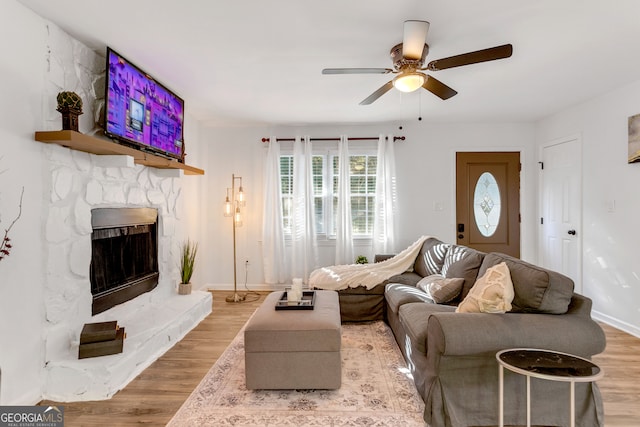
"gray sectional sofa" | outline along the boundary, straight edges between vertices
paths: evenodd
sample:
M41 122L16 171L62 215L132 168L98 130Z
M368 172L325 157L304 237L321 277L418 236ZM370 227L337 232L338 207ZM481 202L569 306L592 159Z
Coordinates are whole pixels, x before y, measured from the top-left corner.
M574 283L567 277L503 254L480 252L464 246L448 244L430 237L424 243L411 270L391 278L368 292L363 287L339 291L342 321L358 321L384 319L390 326L410 369L417 388L425 403L424 419L432 427L498 425L498 366L495 356L498 351L509 348L538 348L569 353L588 358L603 351L606 343L603 331L591 317L591 300L573 292ZM456 312L456 306L464 299L475 282L491 267L502 262L508 265L514 292L511 310L505 314ZM532 423L536 425L564 426L569 424L569 384L533 379L531 384L532 398ZM604 426L603 406L597 384L577 383L576 388L576 426ZM505 425L526 425L526 377L508 372L505 376ZM429 294L416 287L421 278L433 274L464 279L460 295L445 304L435 304Z

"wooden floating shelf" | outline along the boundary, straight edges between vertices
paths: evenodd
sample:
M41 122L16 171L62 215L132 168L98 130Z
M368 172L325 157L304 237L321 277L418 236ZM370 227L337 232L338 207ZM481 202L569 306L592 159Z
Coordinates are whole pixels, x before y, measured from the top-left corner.
M182 169L186 175L204 175L204 170L177 161L169 159L119 144L115 142L87 135L71 130L63 130L59 131L35 131L35 140L44 143L51 143L72 149L98 155L127 155L133 157L136 164L163 169Z

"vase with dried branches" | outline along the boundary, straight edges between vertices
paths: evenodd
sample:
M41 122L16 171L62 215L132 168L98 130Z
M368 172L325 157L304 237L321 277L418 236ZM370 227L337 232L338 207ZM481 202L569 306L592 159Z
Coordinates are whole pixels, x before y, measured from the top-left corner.
M11 250L13 247L9 234L12 228L21 216L22 212L22 204L24 192L24 187L22 187L21 193L18 205L18 213L14 219L4 231L4 234L0 243L0 261L6 257L10 255ZM0 174L4 173L6 171L0 171Z

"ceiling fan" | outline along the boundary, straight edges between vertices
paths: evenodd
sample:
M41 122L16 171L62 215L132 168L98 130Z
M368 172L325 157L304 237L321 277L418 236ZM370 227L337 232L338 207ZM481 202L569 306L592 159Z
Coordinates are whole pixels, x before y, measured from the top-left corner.
M403 42L394 46L390 51L390 55L393 62L393 68L326 68L322 70L322 74L398 74L395 78L388 82L362 101L359 105L369 105L394 87L403 92L412 92L422 87L444 100L456 95L456 91L433 77L422 72L426 70L435 71L483 62L506 58L512 55L512 45L508 44L453 56L432 61L423 67L429 48L426 42L427 33L430 25L428 21L409 20L404 22L404 31Z

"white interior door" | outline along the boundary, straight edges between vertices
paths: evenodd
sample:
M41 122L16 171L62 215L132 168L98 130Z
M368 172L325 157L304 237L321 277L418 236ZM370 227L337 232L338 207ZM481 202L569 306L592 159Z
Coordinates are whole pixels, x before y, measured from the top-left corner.
M581 203L582 199L581 183L581 142L578 136L550 142L541 148L541 167L540 204L541 208L540 229L540 260L543 267L563 273L574 280L577 292L581 292L582 287L581 277L582 263Z

